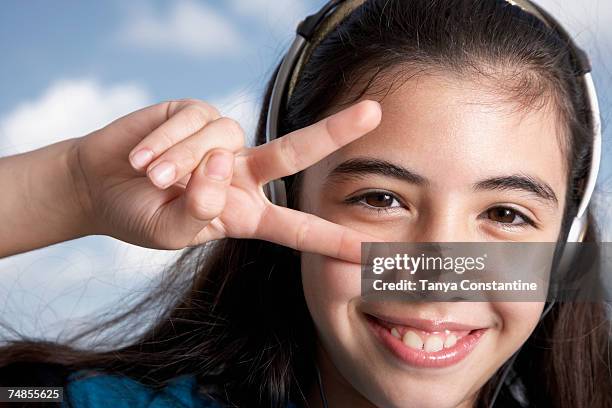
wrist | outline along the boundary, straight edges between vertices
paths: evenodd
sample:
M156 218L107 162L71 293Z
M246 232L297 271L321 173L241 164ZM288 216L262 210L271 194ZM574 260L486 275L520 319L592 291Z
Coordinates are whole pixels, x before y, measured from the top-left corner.
M78 139L69 139L32 151L0 159L0 184L3 189L3 198L0 202L0 257L16 254L88 235L93 234L92 220L89 211L91 201L83 187L84 181L74 169L75 160L78 160Z
M97 230L95 220L96 220L90 186L82 164L82 143L83 137L66 140L64 143L66 144L61 155L61 161L64 174L62 178L66 183L63 189L67 192L66 199L67 197L66 207L73 209L70 211L74 216L72 221L72 234L78 236L95 235Z

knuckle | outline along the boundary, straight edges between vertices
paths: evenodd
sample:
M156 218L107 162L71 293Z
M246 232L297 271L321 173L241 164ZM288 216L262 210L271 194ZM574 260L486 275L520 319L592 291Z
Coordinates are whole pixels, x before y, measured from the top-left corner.
M177 141L166 131L160 131L159 134L160 150L162 151L168 149L174 145Z
M297 235L296 240L296 249L300 250L304 250L310 228L310 222L308 218L306 218L298 227Z
M176 154L177 159L175 161L179 168L189 171L196 167L200 162L202 158L196 150L198 149L193 149L186 147L182 147Z
M295 146L291 137L282 137L279 141L280 154L281 158L286 164L291 173L292 174L296 172L299 167L299 157L296 150Z
M182 108L182 105L183 101L181 100L169 100L165 102L166 104L166 121Z
M200 102L200 100L195 98L182 98L177 101L180 103L184 106L201 103Z
M208 110L208 111L212 113L212 117L217 118L221 116L221 114L219 110L213 105L210 104L206 102L201 101L201 102Z
M263 239L269 238L264 234L262 230L262 226L266 224L268 219L270 215L273 210L274 205L270 204L266 204L259 215L253 235L254 238Z
M193 104L188 106L183 109L185 119L189 125L192 133L200 129L210 121L210 116L208 111L200 105Z
M185 109L194 107L206 113L208 117L219 117L220 113L216 107L209 103L195 98L183 98L179 99L166 101L167 105L168 118L172 116L179 111Z
M343 230L340 237L340 244L335 252L336 258L340 258L342 253L343 248L345 248L348 244L347 230Z
M264 164L262 162L261 158L256 155L252 154L247 154L244 158L246 163L246 167L250 172L254 180L261 181L268 181L265 178Z
M325 129L328 135L329 135L329 139L334 143L334 147L339 149L342 145L338 140L338 132L332 120L325 120Z
M209 117L215 117L215 118L220 116L220 113L218 109L213 105L205 101L197 99L189 98L186 103L187 105L194 106L201 110L206 112L207 113Z
M245 133L241 125L235 120L231 118L227 117L223 117L218 120L222 127L226 130L231 141L237 143L238 147L244 145L245 137Z

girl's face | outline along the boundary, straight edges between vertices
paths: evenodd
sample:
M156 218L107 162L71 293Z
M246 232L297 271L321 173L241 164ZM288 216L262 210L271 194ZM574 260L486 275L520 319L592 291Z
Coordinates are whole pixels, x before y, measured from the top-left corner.
M514 241L555 242L560 232L566 188L565 161L560 143L562 136L551 107L522 109L508 98L481 84L452 76L433 75L410 80L382 100L382 122L377 129L339 150L305 171L299 204L302 210L390 241L421 242ZM544 303L507 302L503 303L465 302L442 303L364 302L360 295L361 270L359 265L312 253L301 253L301 269L305 296L322 344L319 362L330 406L353 406L374 404L383 407L445 407L470 406L477 392L504 362L524 343L536 326ZM403 352L389 348L380 333L383 322L371 316L383 317L403 324L385 325L388 332L395 325L400 333L412 330L417 336L410 344L426 343L435 331L444 342L454 334L460 338L473 329L484 329L475 347L460 360L440 368L408 362L398 356ZM360 174L334 171L347 160L359 161ZM396 168L392 175L382 173L374 161ZM344 405L332 402L341 396ZM445 345L453 347L451 338ZM450 327L450 323L466 327Z

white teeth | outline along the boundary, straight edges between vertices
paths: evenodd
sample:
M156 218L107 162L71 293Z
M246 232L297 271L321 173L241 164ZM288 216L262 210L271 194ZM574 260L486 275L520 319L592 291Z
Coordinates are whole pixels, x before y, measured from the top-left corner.
M449 334L444 342L444 348L448 348L452 347L456 344L457 340L457 338L454 334Z
M422 340L421 336L414 331L410 330L406 331L403 337L397 328L393 327L390 331L392 336L401 340L408 347L418 350L423 350L427 352L437 352L445 348L450 348L456 345L458 340L457 335L445 329L446 336L436 335L434 334L426 336L425 342Z
M423 342L419 335L416 333L412 331L407 331L404 335L402 340L405 345L414 349L421 350L423 347Z
M427 338L427 339L425 343L424 348L426 352L436 352L442 350L444 346L444 343L441 337L436 335L432 335Z

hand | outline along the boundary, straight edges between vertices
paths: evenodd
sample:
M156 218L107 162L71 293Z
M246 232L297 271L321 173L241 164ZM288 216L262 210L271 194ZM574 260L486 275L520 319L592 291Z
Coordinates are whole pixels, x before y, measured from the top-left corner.
M109 235L137 245L163 249L177 249L227 237L268 240L301 251L312 252L360 263L361 242L381 241L374 237L325 220L314 215L271 204L262 188L269 181L301 171L378 126L382 115L379 104L372 101L363 101L305 128L298 130L264 145L248 148L244 144L244 133L238 123L221 115L214 107L201 101L183 100L157 104L132 113L81 139L78 144L75 174L79 175L87 195L85 199L95 233Z

